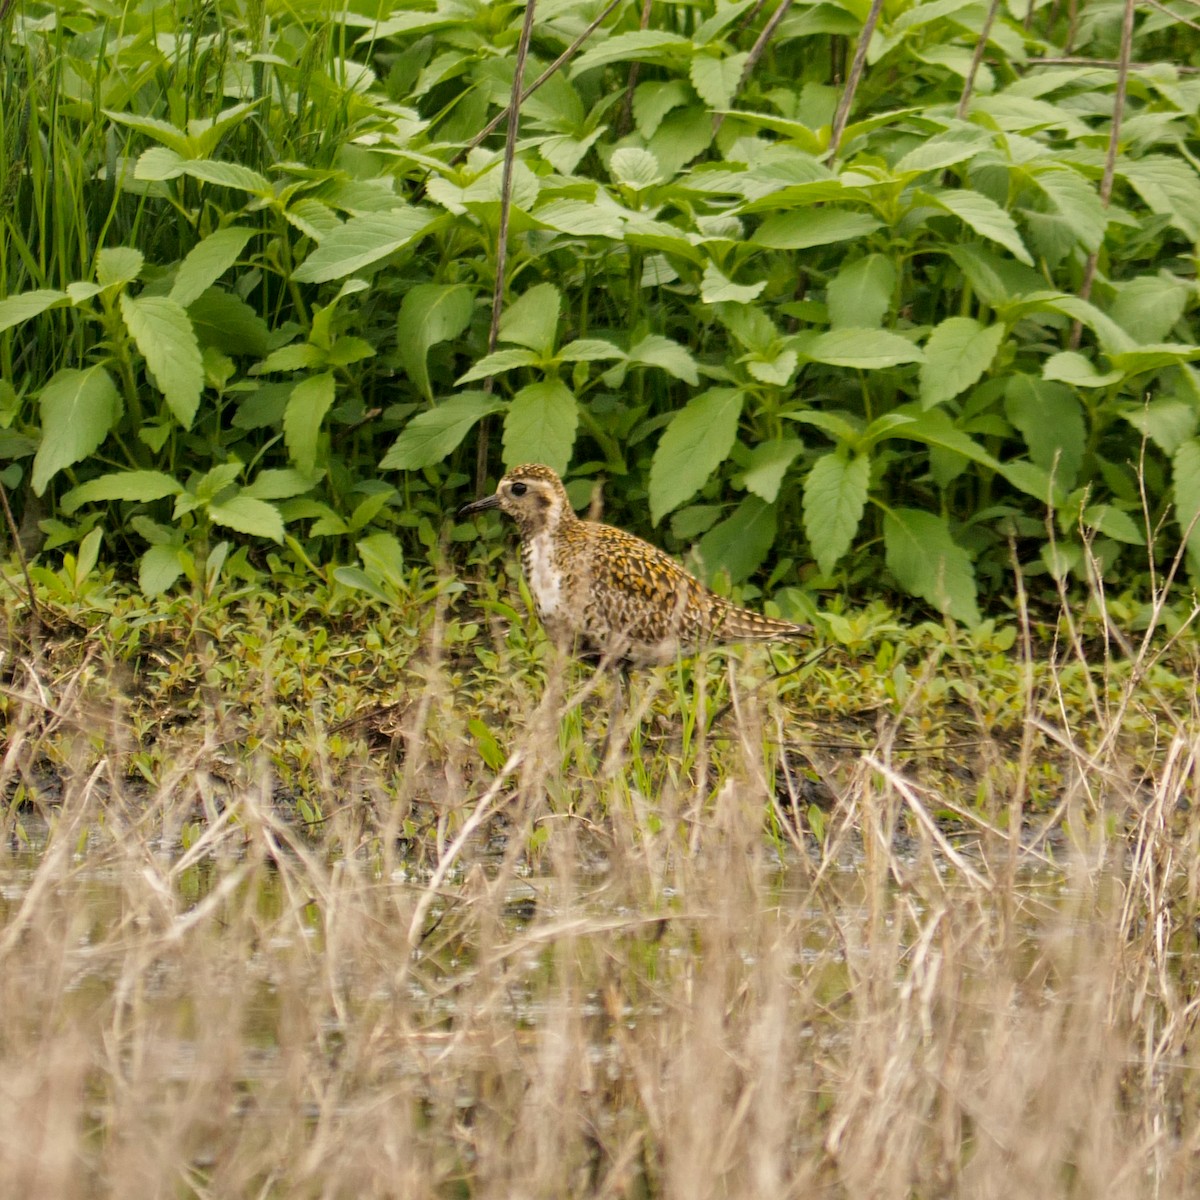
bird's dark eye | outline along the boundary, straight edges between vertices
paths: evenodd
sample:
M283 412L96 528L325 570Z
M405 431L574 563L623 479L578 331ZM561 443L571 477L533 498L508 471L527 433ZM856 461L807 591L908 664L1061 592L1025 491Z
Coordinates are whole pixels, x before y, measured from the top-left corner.
M511 494L518 497L525 495L527 491L527 484L520 482L516 482L511 485Z

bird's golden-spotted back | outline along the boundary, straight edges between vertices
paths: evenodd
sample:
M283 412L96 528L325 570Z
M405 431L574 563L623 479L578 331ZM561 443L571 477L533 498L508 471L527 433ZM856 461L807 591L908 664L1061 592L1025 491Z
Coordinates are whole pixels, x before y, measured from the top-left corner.
M526 464L512 469L501 479L494 494L462 507L461 515L497 507L514 520L520 530L522 567L542 622L555 640L581 642L606 658L645 662L666 662L709 641L733 641L797 637L812 631L805 627L769 618L736 606L712 593L667 554L640 538L611 526L577 518L557 473L542 464Z

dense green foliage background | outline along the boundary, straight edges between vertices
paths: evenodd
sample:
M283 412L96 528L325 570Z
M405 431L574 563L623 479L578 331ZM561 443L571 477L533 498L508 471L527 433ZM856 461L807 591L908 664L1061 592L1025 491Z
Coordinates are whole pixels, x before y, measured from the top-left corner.
M802 613L815 589L896 587L968 623L984 599L1009 597L1014 553L1030 576L1083 575L1089 558L1122 580L1169 562L1200 509L1195 259L1200 229L1200 46L1194 10L1179 1L1139 11L1122 46L1123 4L884 3L843 135L831 151L831 128L869 5L862 3L619 3L520 109L500 325L492 331L506 130L479 137L509 103L523 7L463 0L284 5L266 1L16 4L6 14L0 104L0 475L27 530L42 530L41 554L67 547L79 579L98 561L135 561L147 593L190 580L337 568L344 584L373 587L401 577L405 553L425 556L484 471L532 458L564 470L580 505L602 475L609 517L696 558L702 570L771 589L785 609ZM538 0L525 82L536 79L605 9L593 0ZM1122 49L1133 62L1114 143Z

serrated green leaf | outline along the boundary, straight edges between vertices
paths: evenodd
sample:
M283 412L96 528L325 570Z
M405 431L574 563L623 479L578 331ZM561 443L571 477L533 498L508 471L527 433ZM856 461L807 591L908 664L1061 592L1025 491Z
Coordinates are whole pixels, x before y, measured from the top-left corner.
M924 357L922 350L904 337L886 330L853 328L839 328L796 342L798 349L805 358L830 365L870 370L890 367L907 363L921 362Z
M541 361L541 357L537 352L523 348L507 348L486 356L455 381L458 386L481 380L515 369L536 364Z
M727 109L732 102L750 55L743 52L720 57L700 53L692 58L689 71L689 77L700 98L710 107L716 109Z
M645 140L653 137L666 115L675 108L688 104L692 98L689 88L683 80L675 79L664 81L650 81L638 84L633 97L633 115L638 131Z
M1047 381L1066 383L1077 387L1092 388L1106 387L1118 382L1124 377L1121 371L1100 372L1090 360L1077 351L1063 351L1049 357L1043 365L1042 378Z
M966 551L955 543L944 520L934 514L914 509L901 508L887 511L884 518L884 537L886 564L898 583L910 594L925 600L937 609L970 626L978 625L980 618L976 597L976 583L973 567Z
M114 122L134 129L151 137L180 155L191 154L192 144L186 133L168 122L153 117L140 115L118 110L104 109L104 115Z
M649 475L649 501L652 522L657 525L664 516L691 498L728 456L735 440L743 402L743 393L737 388L716 388L694 397L674 416L664 432L655 451Z
M172 544L159 544L150 546L143 555L139 563L139 586L143 594L148 597L156 596L168 590L177 580L183 572L185 552L182 547Z
M803 443L797 438L778 438L761 443L752 450L749 461L743 472L743 481L747 490L770 504L777 499L786 472L803 449Z
M1184 401L1168 398L1160 398L1144 404L1126 406L1121 411L1121 415L1168 456L1173 456L1182 444L1194 435L1197 427L1197 413L1192 405Z
M311 369L324 364L326 355L318 347L307 342L298 342L282 346L273 351L260 363L253 368L251 373L255 375Z
M832 328L875 328L881 324L891 305L896 282L896 273L891 261L881 254L869 254L841 268L827 288L826 303Z
M184 489L172 476L158 471L148 470L130 470L107 474L88 481L67 492L60 501L63 511L70 514L86 503L114 501L147 502L178 494Z
M433 393L428 374L428 352L432 346L458 338L470 324L474 306L471 290L462 285L419 284L408 289L404 296L397 320L397 347L403 368L421 393L432 403Z
M922 407L929 408L948 401L979 380L991 366L1006 332L1002 323L986 327L971 318L958 316L945 319L933 330L924 347L925 358L920 370L920 391Z
M482 418L503 408L504 401L482 392L474 391L455 395L436 407L413 418L380 463L381 469L415 470L440 463L455 450L472 427Z
M931 201L937 206L956 217L979 235L1004 247L1023 264L1031 266L1033 261L1011 216L987 196L969 189L941 189L928 194Z
M254 231L239 227L228 227L214 232L195 245L180 264L169 297L184 308L193 303L235 263Z
M1200 440L1192 438L1182 444L1176 451L1172 460L1172 484L1174 493L1175 515L1179 528L1193 555L1200 552Z
M329 232L292 275L297 282L319 283L343 278L374 264L416 241L432 223L431 214L421 209L409 208L385 212L369 213L351 218L336 230Z
M1097 252L1103 240L1108 218L1095 186L1071 166L1052 166L1037 170L1032 177L1052 206L1064 219L1078 243L1089 252Z
M181 173L201 181L265 197L271 196L273 191L269 180L257 171L238 163L200 159L187 159L179 165Z
M744 581L762 564L774 543L777 531L777 510L775 506L764 503L758 496L749 495L739 504L731 516L717 524L702 537L697 547L700 568L705 578L711 578L717 571L726 570L734 584Z
M1092 529L1113 540L1132 545L1144 545L1148 542L1145 529L1140 529L1127 512L1108 504L1101 504L1087 507L1081 515L1081 520L1085 528Z
M749 237L754 244L772 249L793 250L864 238L882 227L882 222L865 214L829 208L797 208L769 218Z
M139 276L144 264L144 258L140 251L130 247L119 246L101 249L97 254L96 269L97 284L102 288L117 286L133 281Z
M35 494L42 495L50 479L59 471L84 459L99 447L122 414L123 406L115 384L104 367L97 365L83 370L68 368L58 371L41 391L39 402L42 424L42 440L32 465L31 482Z
M283 423L285 443L291 460L302 474L309 475L315 468L322 423L335 398L335 380L331 371L303 379L293 388L284 413Z
M697 385L699 377L695 362L689 351L682 345L663 335L649 334L630 349L626 360L629 365L640 365L657 367L693 386Z
M756 299L767 286L767 281L763 280L750 284L737 284L727 278L714 264L710 263L706 266L701 283L701 298L707 305L725 302L748 303Z
M613 152L609 161L609 171L616 182L636 192L662 182L663 176L661 165L652 153L645 149L637 147L623 147Z
M62 305L68 302L70 296L65 292L49 289L41 289L9 296L0 301L0 332L39 315L50 308Z
M583 338L571 341L558 352L557 359L563 362L580 362L609 360L625 358L625 353L613 343L603 339Z
M1137 277L1120 283L1109 315L1138 342L1144 344L1158 343L1165 340L1182 316L1193 288L1183 281L1169 274Z
M252 536L268 538L276 542L282 542L284 534L283 522L279 510L268 502L239 493L226 500L209 504L206 509L209 519L215 523Z
M594 68L616 62L651 61L668 63L690 55L693 48L690 40L676 33L645 29L609 36L587 50L575 60L574 76Z
M560 380L547 380L524 387L513 397L504 424L503 447L505 465L509 467L528 462L545 464L563 475L569 463L579 419L576 399Z
M311 490L320 478L319 474L304 473L290 468L279 468L262 470L250 484L241 489L241 494L264 500L275 500L292 498L303 494Z
M829 575L851 545L860 525L868 494L870 475L870 461L866 454L847 455L837 450L817 458L804 485L803 504L805 532L821 573Z
M270 332L266 324L256 311L234 294L211 287L187 308L197 337L202 346L213 346L228 354L261 358L267 354Z
M145 359L148 372L165 399L177 421L185 428L190 428L198 407L204 381L203 361L193 326L187 312L175 302L166 297L152 296L132 297L123 292L120 296L120 307L125 324Z
M556 335L561 305L561 295L554 285L543 282L528 290L503 312L497 335L500 341L518 344L546 356L552 351Z

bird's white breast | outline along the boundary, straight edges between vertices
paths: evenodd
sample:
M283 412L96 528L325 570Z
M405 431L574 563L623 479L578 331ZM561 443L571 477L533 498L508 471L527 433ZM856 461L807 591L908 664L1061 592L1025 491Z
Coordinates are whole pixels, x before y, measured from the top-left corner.
M527 582L543 619L551 618L559 614L563 603L563 594L561 573L554 560L552 539L550 533L544 531L529 539L526 544L525 563Z

